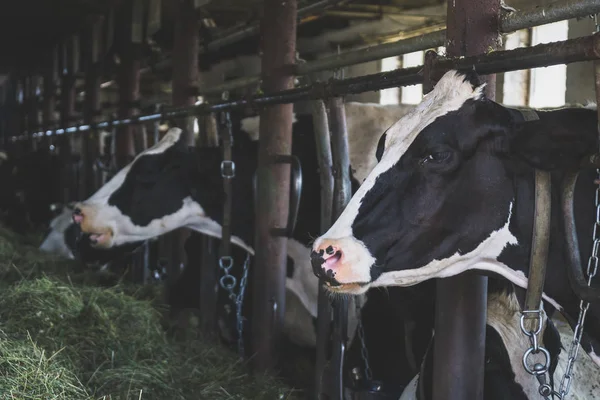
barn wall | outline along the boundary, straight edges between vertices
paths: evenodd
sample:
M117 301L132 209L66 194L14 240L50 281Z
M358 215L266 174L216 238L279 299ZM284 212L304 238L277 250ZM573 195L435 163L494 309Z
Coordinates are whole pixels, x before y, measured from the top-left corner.
M594 100L595 96L593 72L593 62L581 62L577 63L567 64L566 103L583 103ZM579 21L575 20L569 20L569 28L568 39L590 35L595 29L593 20L590 18L586 18Z

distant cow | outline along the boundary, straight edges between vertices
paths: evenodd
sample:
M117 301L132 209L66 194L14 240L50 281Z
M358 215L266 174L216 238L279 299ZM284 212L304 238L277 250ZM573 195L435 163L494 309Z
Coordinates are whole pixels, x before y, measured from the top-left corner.
M39 249L43 251L61 256L68 259L76 259L89 266L95 266L103 269L107 268L108 264L122 259L122 257L134 251L141 246L144 242L135 242L107 249L100 249L92 247L88 236L83 234L79 226L72 221L73 204L68 204L62 207L62 211L51 221L48 232Z
M179 141L180 129L171 129L160 142L140 155L94 195L84 202L78 204L74 219L99 247L107 248L141 238L154 237L180 227L186 226L199 232L220 238L223 196L220 168L222 158L221 149L187 149ZM257 118L241 120L240 126L234 125L233 159L236 164L236 176L233 181L232 242L254 255L253 243L254 226L252 178L257 164L257 147L256 136ZM299 116L293 127L293 153L301 158L303 170L303 192L294 239L288 241L288 254L303 253L310 240L319 233L320 186L314 132L311 116ZM363 133L366 125L375 130L384 129L411 107L362 105L348 104L346 108L352 166L357 176L365 176L376 161L374 153L377 141ZM312 283L303 283L304 288L296 288L297 279L288 279L286 285L316 318L317 279L307 274ZM387 113L379 111L365 121L365 113L360 109L385 109ZM309 260L302 256L307 269Z
M534 206L534 168L550 170L557 183L564 172L578 168L582 159L598 150L596 109L568 108L551 111L538 111L539 120L525 122L521 112L504 107L486 98L476 76L449 71L416 108L401 118L381 136L377 152L378 162L332 227L314 242L311 256L315 273L329 282L328 289L334 292L360 294L373 287L414 285L429 279L452 276L467 270L477 270L500 275L522 288L527 287L527 280ZM579 301L569 285L565 263L567 257L559 206L553 205L548 271L544 289L546 309L557 308L574 324L579 311ZM590 255L592 226L595 220L594 193L595 171L587 170L581 173L576 189L576 218L581 255ZM592 303L587 314L583 347L599 366L600 306ZM558 198L559 184L553 185L554 199Z

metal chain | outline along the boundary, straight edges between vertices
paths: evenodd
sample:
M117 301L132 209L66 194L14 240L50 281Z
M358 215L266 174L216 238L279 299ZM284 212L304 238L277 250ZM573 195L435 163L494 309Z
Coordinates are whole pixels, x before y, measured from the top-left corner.
M540 383L539 392L546 400L552 396L562 400L566 398L571 386L573 375L573 368L578 354L587 312L591 303L581 300L578 318L573 334L573 339L569 351L567 366L558 391L553 391L550 385L546 382L545 375L548 370L548 363L550 359L550 355L546 349L538 345L537 335L541 332L543 310L537 310L529 313L538 313L534 318L537 325L535 331L525 329L524 325L525 311L521 317L521 330L530 338L531 346L525 353L523 357L523 364L526 371L536 377ZM597 174L595 198L596 215L593 232L593 240L592 251L588 261L586 272L588 276L588 288L591 284L593 279L597 274L599 262L600 240L600 169L597 169ZM544 355L545 359L545 364L536 363L532 369L526 361L531 354L535 354L541 351Z
M520 322L521 331L529 338L531 346L525 352L522 359L523 366L526 371L537 378L540 384L539 388L539 392L541 396L548 400L553 391L551 386L546 382L545 375L548 371L550 360L550 352L544 347L539 345L539 341L538 337L542 331L543 323L546 317L545 311L541 307L537 310L524 310L521 315ZM545 356L543 363L535 363L532 368L528 360L531 355L541 353ZM534 320L534 328L528 330L525 326L525 319Z
M580 309L577 322L573 334L573 338L569 352L568 363L558 391L555 395L560 399L565 399L570 389L573 376L573 368L578 354L587 312L591 303L580 300ZM592 238L593 240L592 251L588 261L586 272L588 276L588 287L590 287L593 279L596 276L599 262L598 255L600 244L600 169L597 169L596 189L595 196L596 217L594 225ZM595 32L600 32L600 24L598 20L598 13L591 16L595 23Z
M372 380L372 372L370 368L368 350L365 342L364 329L361 318L361 303L358 297L356 297L355 302L357 318L357 331L361 345L361 355L364 365L364 371L366 380L369 382Z
M560 388L557 394L560 399L564 399L569 392L572 381L572 375L574 364L578 354L585 321L587 312L591 303L580 300L580 309L577 323L573 335L573 340L569 352L569 356L566 370L561 382ZM587 269L588 280L587 283L590 288L593 279L596 275L598 270L599 260L598 255L600 247L600 169L597 169L597 178L596 182L597 186L595 196L596 218L593 230L593 239L592 252L588 260Z
M229 299L235 304L236 310L236 325L238 336L238 353L243 359L245 352L243 338L243 325L244 319L242 315L242 311L243 303L247 282L250 260L250 254L248 253L244 262L242 276L240 283L239 293L236 295L234 290L237 283L236 278L232 275L229 272L233 265L233 258L229 256L220 257L219 262L219 267L224 271L224 275L220 278L220 286L229 293Z

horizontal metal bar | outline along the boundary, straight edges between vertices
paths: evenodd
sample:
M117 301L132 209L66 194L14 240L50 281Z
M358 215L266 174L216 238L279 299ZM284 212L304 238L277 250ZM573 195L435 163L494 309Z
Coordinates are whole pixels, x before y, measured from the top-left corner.
M294 73L297 77L316 72L337 69L343 67L424 50L444 46L446 38L446 29L415 37L405 39L394 42L360 48L342 53L320 58L314 61L298 64L294 67ZM569 0L525 11L519 11L511 13L500 19L500 33L510 33L514 31L568 19L583 17L600 12L600 0ZM229 81L225 83L201 90L202 95L218 94L224 92L251 86L260 82L261 76L250 76Z
M12 141L23 140L33 137L38 137L108 128L121 125L194 115L202 115L214 112L250 106L261 106L335 97L421 83L423 79L423 67L420 66L347 79L318 83L270 94L261 95L214 104L202 104L186 107L166 109L161 113L156 113L119 120L111 120L91 125L84 125L13 136ZM600 32L589 36L533 46L533 47L493 52L482 55L459 58L438 57L432 61L432 77L439 77L449 69L474 69L482 75L509 71L600 59Z

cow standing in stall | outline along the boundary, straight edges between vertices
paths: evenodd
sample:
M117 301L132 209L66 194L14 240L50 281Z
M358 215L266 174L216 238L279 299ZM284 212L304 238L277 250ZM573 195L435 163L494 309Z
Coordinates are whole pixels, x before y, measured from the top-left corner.
M468 270L477 270L509 280L517 289L506 300L519 313L527 277L532 233L534 189L533 180L535 168L552 171L554 181L559 182L565 172L579 168L582 159L598 151L596 109L572 108L538 112L539 120L525 122L521 113L486 99L475 75L463 75L450 70L418 106L392 126L381 137L377 152L378 162L338 219L327 232L313 243L311 257L315 274L328 282L328 289L334 293L361 294L370 288L414 285L431 279L452 276ZM568 284L565 262L568 258L564 246L557 245L565 236L558 212L553 207L550 255L543 296L545 309L550 317L555 309L561 312L573 326L579 311L579 300ZM581 254L590 254L592 226L595 220L593 171L583 171L575 192L577 227ZM589 307L582 345L592 360L599 366L600 309L594 304ZM503 339L508 350L513 350L521 338L514 342ZM512 333L520 334L519 326L515 326ZM598 379L598 368L591 373ZM529 345L517 350L524 352Z

